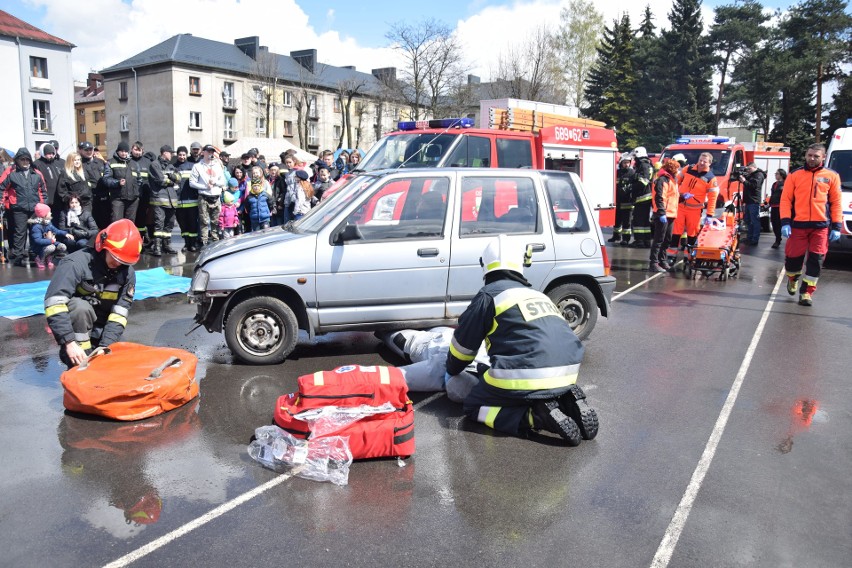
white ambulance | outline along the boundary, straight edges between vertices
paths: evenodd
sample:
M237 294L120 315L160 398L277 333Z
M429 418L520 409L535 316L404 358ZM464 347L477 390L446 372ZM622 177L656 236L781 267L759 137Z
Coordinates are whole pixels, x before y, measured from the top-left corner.
M835 131L829 143L826 161L826 166L839 174L841 180L843 221L840 242L830 243L830 250L852 252L852 118L849 118L845 128L840 128Z

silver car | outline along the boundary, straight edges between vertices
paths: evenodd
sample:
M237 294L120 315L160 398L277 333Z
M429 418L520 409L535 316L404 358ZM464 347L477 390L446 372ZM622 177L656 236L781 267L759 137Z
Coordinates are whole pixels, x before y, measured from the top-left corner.
M534 287L550 295L581 340L589 336L600 314L608 316L615 278L611 276L602 234L584 194L579 178L574 173L512 169L432 168L370 172L353 177L301 219L290 224L232 238L205 247L196 263L188 299L199 306L195 320L211 332L224 331L227 344L236 357L248 363L280 363L293 351L301 328L311 336L335 331L422 328L454 324L483 283L479 258L490 240L499 233L534 251L532 264L524 273Z

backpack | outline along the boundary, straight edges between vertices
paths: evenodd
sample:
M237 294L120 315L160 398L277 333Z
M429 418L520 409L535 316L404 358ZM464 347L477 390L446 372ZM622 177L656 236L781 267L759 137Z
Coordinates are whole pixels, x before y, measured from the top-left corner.
M284 395L278 398L273 420L276 424L297 438L312 438L312 424L295 416L305 411L330 406L349 408L365 405L378 407L388 403L395 409L391 412L369 415L332 432L325 432L313 438L329 435L348 437L353 459L385 457L407 457L415 453L414 424L414 414L412 404L407 395L408 389L403 373L396 367L348 365L329 371L322 371L298 377L298 392Z

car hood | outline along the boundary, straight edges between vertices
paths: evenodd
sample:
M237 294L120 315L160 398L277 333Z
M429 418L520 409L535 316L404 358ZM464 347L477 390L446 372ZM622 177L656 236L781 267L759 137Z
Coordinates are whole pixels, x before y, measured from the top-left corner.
M238 252L283 242L305 238L310 235L289 232L279 226L263 230L248 233L219 241L204 247L197 261L197 266L202 266L212 260Z

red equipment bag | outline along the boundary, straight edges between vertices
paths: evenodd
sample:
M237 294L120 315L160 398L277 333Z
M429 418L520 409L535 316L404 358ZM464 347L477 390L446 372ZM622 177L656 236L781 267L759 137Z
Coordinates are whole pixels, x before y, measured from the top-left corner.
M71 368L62 374L61 381L65 391L63 403L67 410L127 421L148 418L184 405L198 395L199 387L195 377L197 357L188 351L166 347L154 347L119 341L102 350L96 350L83 365Z
M347 365L328 371L322 371L298 377L299 391L279 397L274 416L275 423L294 436L300 438L309 438L312 434L309 423L293 416L301 412L326 406L355 407L363 405L376 406L390 403L397 411L364 417L345 427L327 435L348 436L350 449L353 459L401 456L406 457L414 454L415 448L413 406L407 395L408 388L402 372L397 367Z

